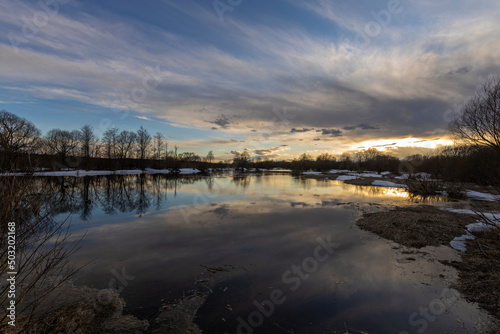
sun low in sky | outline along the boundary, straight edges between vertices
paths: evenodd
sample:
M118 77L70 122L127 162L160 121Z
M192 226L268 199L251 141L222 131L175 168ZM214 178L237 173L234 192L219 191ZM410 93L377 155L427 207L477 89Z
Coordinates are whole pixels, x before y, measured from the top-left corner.
M77 129L86 124L92 125L99 136L111 125L123 130L136 130L142 125L152 133L160 132L183 151L194 151L202 156L212 149L217 159L229 159L234 152L247 150L254 156L289 159L305 152L314 155L325 152L336 153L374 147L391 154L405 155L451 143L445 126L461 106L489 76L500 74L500 2L459 0L383 0L338 1L318 0L154 0L143 2L128 0L50 0L30 1L18 0L0 2L0 108L29 119L45 132L53 128Z

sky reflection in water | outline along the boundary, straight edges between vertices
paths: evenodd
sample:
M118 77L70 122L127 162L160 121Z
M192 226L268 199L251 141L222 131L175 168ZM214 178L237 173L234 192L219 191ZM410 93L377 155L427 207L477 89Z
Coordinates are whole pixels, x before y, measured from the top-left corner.
M418 274L412 274L417 265L422 276L438 276L443 267L440 263L427 260L401 262L400 255L391 248L394 244L358 229L353 222L359 215L358 205L408 205L405 190L354 186L335 181L296 178L289 175L261 175L245 177L195 177L177 180L163 176L140 176L64 179L64 187L59 186L60 179L51 180L55 198L61 203L60 218L72 212L73 239L86 234L82 248L73 259L79 264L95 259L79 273L77 283L99 288L118 285L131 313L145 317L152 316L161 304L181 297L193 288L194 281L205 269L199 265L215 267L230 265L236 267L227 273L218 274L218 283L199 311L197 322L205 333L237 333L238 317L247 320L250 313L257 310L253 302L268 299L274 289L282 290L287 299L282 305L276 305L273 313L254 333L280 333L290 329L297 333L331 333L345 331L345 325L353 332L357 330L372 333L414 333L423 328L423 316L414 317L415 325L409 324L409 316L439 298L445 285L421 284ZM459 316L471 333L478 312L461 300L452 306L450 312L439 315L432 321L426 321L429 333L455 330L459 333L467 333L456 320ZM283 273L313 255L320 238L328 238L341 246L304 279L299 279L300 285L295 291L290 290L299 275L291 273L284 282ZM112 275L113 270L133 276L124 286Z

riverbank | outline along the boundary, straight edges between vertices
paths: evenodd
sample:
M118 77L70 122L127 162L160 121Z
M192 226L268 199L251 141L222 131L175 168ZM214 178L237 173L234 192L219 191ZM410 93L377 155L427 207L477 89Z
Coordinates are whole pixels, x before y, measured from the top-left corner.
M464 251L460 253L460 260L444 261L442 262L458 270L458 278L450 286L463 294L468 300L477 304L496 318L497 326L500 326L500 229L486 228L471 228L471 226L484 226L485 223L478 222L479 217L469 214L448 211L430 206L409 206L407 207L398 207L392 210L372 213L365 213L356 223L360 228L374 233L383 238L390 240L407 247L419 249L429 246L449 246L458 239L463 239Z

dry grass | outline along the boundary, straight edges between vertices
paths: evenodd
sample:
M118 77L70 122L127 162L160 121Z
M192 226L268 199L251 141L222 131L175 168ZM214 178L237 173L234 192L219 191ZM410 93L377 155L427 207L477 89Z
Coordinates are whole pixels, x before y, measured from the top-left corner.
M444 190L448 195L449 198L456 199L462 199L466 198L466 188L464 184L462 183L456 182L458 183L446 183L444 186Z
M440 191L444 191L444 183L441 181L428 178L411 177L406 180L407 189L409 193L415 195L423 196L423 197L436 195Z
M429 246L447 245L456 237L464 234L466 225L474 223L475 221L474 217L441 210L430 206L419 206L417 207L399 207L391 211L371 213L364 214L362 218L357 221L357 225L363 229L373 232L380 236L406 246L418 248Z
M436 208L427 206L417 207L400 207L387 212L368 213L357 221L357 225L380 236L394 241L405 246L419 248L427 246L449 245L449 242L458 236L465 234L465 226L477 222L479 216L460 214L440 210ZM467 251L462 254L462 261L448 263L459 270L459 279L452 287L460 291L472 302L476 302L484 309L500 320L500 229L496 228L491 231L473 233L477 239L467 241Z
M77 250L79 242L68 242L69 234L69 225L64 222L55 222L44 198L34 186L30 177L2 177L0 188L0 198L2 198L2 205L0 209L1 230L0 247L0 271L4 273L8 272L7 251L7 222L15 222L16 228L15 238L16 266L17 273L16 278L16 324L15 331L20 332L26 329L31 323L46 316L43 311L47 300L57 289L61 285L75 273L76 269L69 264L69 256ZM8 293L9 285L0 287L0 304L5 306L9 302ZM10 320L4 312L0 317L0 329L12 328L6 323Z
M454 262L450 264L459 270L459 278L453 287L461 292L471 301L476 302L483 308L488 311L493 315L500 319L500 229L488 232L475 232L476 239L467 242L467 252L462 255L462 262Z

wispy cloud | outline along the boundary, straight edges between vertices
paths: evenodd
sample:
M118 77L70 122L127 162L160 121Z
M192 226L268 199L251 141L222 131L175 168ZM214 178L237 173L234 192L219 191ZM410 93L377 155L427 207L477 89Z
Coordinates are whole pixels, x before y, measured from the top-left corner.
M76 2L56 16L33 38L15 53L4 33L0 38L0 98L6 101L13 91L19 101L29 97L44 101L73 101L105 108L115 108L114 102L143 82L149 68L160 67L161 85L148 92L147 98L131 107L131 113L141 120L159 120L184 129L213 130L214 135L236 135L276 149L280 142L328 145L333 141L346 146L348 142L379 138L380 134L399 137L411 134L426 136L445 126L444 113L450 106L462 102L487 75L500 71L500 21L500 5L481 0L472 4L464 0L440 3L433 1L401 1L405 11L397 17L365 48L356 48L351 37L373 18L371 11L384 10L387 1L287 1L292 5L306 10L332 26L337 35L314 34L302 24L283 20L253 21L234 14L222 24L209 5L188 1L182 3L164 0L169 15L179 15L207 28L198 35L133 19L85 10L85 2ZM4 31L22 32L22 17L32 15L38 8L29 2L17 1L1 5L0 26ZM282 123L273 112L275 108L285 109L297 116ZM236 144L224 141L221 146ZM203 143L194 141L187 146Z

